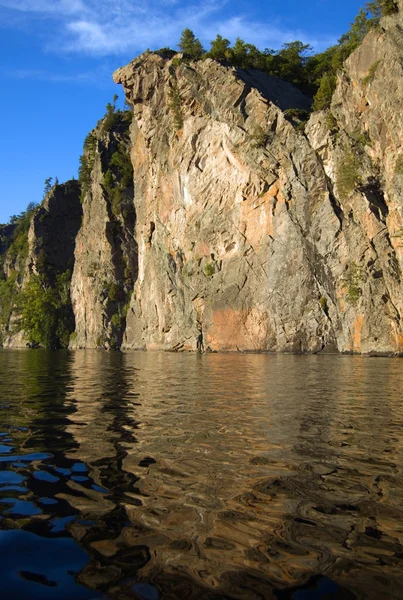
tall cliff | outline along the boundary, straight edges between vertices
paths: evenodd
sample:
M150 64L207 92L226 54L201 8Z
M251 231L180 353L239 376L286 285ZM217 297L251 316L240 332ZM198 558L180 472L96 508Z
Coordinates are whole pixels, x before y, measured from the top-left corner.
M304 98L289 86L278 89L278 81L260 73L225 67L211 60L190 63L147 53L115 73L114 80L122 85L134 111L131 133L137 219L138 277L128 314L123 346L127 348L300 351L338 350L344 352L398 353L402 352L401 223L402 158L400 153L402 130L401 92L403 88L401 28L403 20L402 13L383 19L379 29L370 33L360 48L350 57L338 82L330 112L314 113L304 132L292 125L283 109L304 105Z
M75 329L74 318L70 300L69 287L74 261L75 240L81 224L82 208L80 202L80 184L73 180L60 185L55 184L39 206L30 205L27 211L18 217L14 224L4 227L0 231L0 341L4 347L21 347L29 344L36 345L41 342L41 335L48 335L48 341L53 348L68 344L70 335ZM22 313L26 314L26 322L34 316L38 322L23 330ZM25 292L30 286L31 296L25 298ZM24 311L23 304L30 305L30 310ZM38 336L37 328L42 329ZM56 297L60 291L61 298Z
M306 126L299 116L312 102L292 85L256 70L235 68L210 59L193 62L174 52L147 52L113 74L116 82L122 84L132 111L116 111L113 106L86 139L80 168L82 222L74 241L73 271L70 292L75 325L69 346L168 350L340 352L403 354L402 238L403 144L402 92L403 88L403 0L398 1L399 12L383 18L348 59L338 77L330 110L313 112ZM13 265L4 258L4 274L18 271L17 286L24 287L24 280L37 268L38 260L15 256ZM16 235L14 229L0 229L0 253L7 257L7 238ZM45 237L31 226L29 241L34 256L40 256L37 240ZM73 242L67 254L73 255Z
M131 112L111 111L86 138L80 173L83 184L82 198L83 216L82 226L77 236L75 251L75 265L72 279L71 292L76 324L76 329L71 341L71 347L102 347L115 348L121 346L129 301L137 275L137 244L134 233L136 215L133 200L133 169L130 161L128 128L131 116Z

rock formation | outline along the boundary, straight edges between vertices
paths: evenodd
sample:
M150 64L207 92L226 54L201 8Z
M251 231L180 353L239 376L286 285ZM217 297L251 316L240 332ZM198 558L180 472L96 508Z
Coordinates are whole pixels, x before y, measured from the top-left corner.
M82 225L76 240L75 257L75 266L72 281L71 292L76 324L76 330L71 343L71 347L120 347L122 339L128 303L137 274L137 243L134 235L135 219L135 211L133 203L133 175L129 157L129 145L127 113L119 113L111 124L103 119L88 137L84 146L84 155L88 172L88 181L82 194L83 204L83 218Z
M128 113L106 116L86 140L84 156L86 183L82 193L83 220L75 241L74 269L71 290L76 327L70 347L120 347L127 349L312 352L331 351L398 355L403 352L402 236L403 144L402 102L403 74L403 2L399 2L400 13L384 18L347 61L337 83L330 110L313 113L305 127L290 109L308 109L311 101L290 84L255 70L236 69L210 59L192 62L181 55L147 52L114 73L115 82L122 84L133 113L129 133Z
M115 81L122 84L135 112L131 130L139 256L139 276L128 314L124 348L240 350L305 351L337 350L343 352L399 353L402 349L401 258L401 214L400 189L402 184L401 129L402 49L399 40L399 17L383 18L381 30L369 33L361 47L350 57L338 82L330 112L313 113L304 133L295 129L281 109L304 106L302 97L292 97L292 86L277 90L270 77L223 66L211 60L189 63L150 54L142 56L114 74Z
M3 300L0 312L0 339L5 347L24 347L28 344L26 337L19 327L19 308L16 302L18 294L27 284L33 276L40 275L44 286L54 286L57 277L65 273L70 279L74 263L74 250L76 237L81 224L82 208L79 200L80 186L77 181L72 180L62 184L55 184L39 207L30 209L26 215L30 219L25 228L14 224L2 229L3 236L0 249L1 267L0 272L10 285L8 303ZM66 300L66 310L69 310L69 300ZM71 319L74 327L74 318L72 314Z

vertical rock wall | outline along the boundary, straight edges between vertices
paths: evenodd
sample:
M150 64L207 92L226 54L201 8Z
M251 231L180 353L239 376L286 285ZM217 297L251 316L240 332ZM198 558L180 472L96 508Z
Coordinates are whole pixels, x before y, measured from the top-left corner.
M130 142L128 137L129 113L118 113L112 126L105 127L105 120L101 121L88 137L84 147L85 166L88 170L87 182L82 194L83 217L82 226L76 239L75 264L72 281L71 292L76 324L76 330L71 342L71 347L102 347L120 347L124 330L127 307L137 275L137 244L134 236L135 220L135 211L133 203L133 178L131 172L122 185L122 169L120 165L127 153L127 161L131 167L128 154Z
M400 120L400 95L388 95L388 100L373 100L381 116L369 115L368 120L385 141L384 151L375 170L365 144L361 155L356 146L363 139L356 123L368 85L363 79L370 66L359 67L366 46L378 47L373 57L384 54L393 37L387 32L369 34L362 49L352 54L333 100L334 114L314 114L305 133L293 129L282 109L305 106L306 99L287 83L278 89L276 80L256 72L237 71L210 60L190 64L147 53L115 73L115 81L122 83L129 101L135 106L131 132L139 256L139 275L127 320L124 348L299 351L338 350L344 352L396 353L401 351L400 268L398 244L391 241L396 229L389 217L388 185L384 177L375 180L374 172L384 170L384 162L391 159L382 123ZM346 191L342 166L350 167L345 154L359 157L360 178ZM390 94L380 69L379 95ZM331 133L335 120L338 139ZM393 192L393 203L399 205L398 195ZM398 63L394 75L401 78ZM397 23L389 18L392 30ZM362 73L354 78L354 68Z

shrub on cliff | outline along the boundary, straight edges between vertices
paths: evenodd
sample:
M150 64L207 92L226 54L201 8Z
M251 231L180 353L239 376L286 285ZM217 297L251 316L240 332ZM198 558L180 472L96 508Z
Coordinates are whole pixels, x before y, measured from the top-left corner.
M0 329L2 329L8 325L9 320L17 295L16 278L16 274L13 274L12 276L5 280L0 281Z

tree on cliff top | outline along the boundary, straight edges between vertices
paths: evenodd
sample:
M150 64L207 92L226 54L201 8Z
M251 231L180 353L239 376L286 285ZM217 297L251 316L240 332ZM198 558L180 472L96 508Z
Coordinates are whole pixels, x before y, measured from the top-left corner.
M218 34L215 39L216 40L211 41L211 46L210 50L207 55L212 58L216 60L223 60L228 58L228 50L230 46L230 41Z
M189 28L185 28L182 32L180 40L178 46L182 52L192 57L192 58L199 59L204 54L204 50L200 41Z

